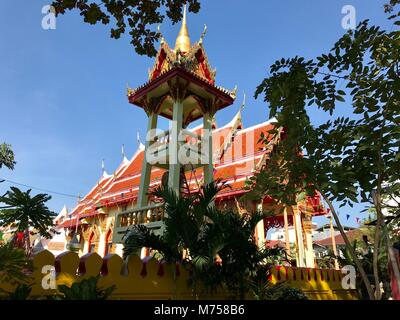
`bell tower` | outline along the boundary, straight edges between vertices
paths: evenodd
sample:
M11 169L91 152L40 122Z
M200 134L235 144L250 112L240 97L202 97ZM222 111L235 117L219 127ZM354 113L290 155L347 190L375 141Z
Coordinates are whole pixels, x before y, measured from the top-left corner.
M198 43L191 44L187 24L186 4L185 6L181 29L175 43L175 48L171 49L163 37L153 67L149 72L149 81L136 89L129 88L127 93L129 102L145 111L148 118L146 139L137 206L135 213L150 209L147 195L149 188L152 168L156 167L168 171L168 186L179 195L181 186L180 181L183 172L196 168L202 168L204 175L204 185L213 181L212 123L214 116L216 112L231 105L236 97L236 90L231 91L215 85L216 71L211 69L203 45L206 27ZM189 124L200 119L204 120L202 134L197 134L187 129ZM160 116L170 120L170 129L166 131L157 130L157 123ZM146 223L146 218L139 218L135 214L135 223ZM119 224L116 220L117 229Z

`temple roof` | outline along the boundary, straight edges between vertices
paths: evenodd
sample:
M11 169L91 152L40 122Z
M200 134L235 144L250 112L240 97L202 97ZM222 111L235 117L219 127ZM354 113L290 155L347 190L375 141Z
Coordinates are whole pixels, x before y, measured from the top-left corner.
M267 137L267 132L273 128L275 120L273 119L248 128L243 129L240 112L226 125L213 130L213 150L215 162L214 178L220 178L231 187L217 194L217 201L225 201L244 194L244 188L246 180L254 175L255 171L266 158L270 152L259 139L262 131ZM103 208L131 206L137 201L139 189L142 165L144 158L144 147L142 144L128 162L123 161L113 174L105 178L101 178L88 194L78 203L71 213L71 218L75 216L86 217L97 215L105 212ZM191 192L196 192L203 179L203 173L202 168L186 172L186 176ZM150 179L150 187L159 185L165 170L153 167ZM62 226L67 227L75 225L77 220L73 219ZM202 126L191 129L201 134ZM313 214L321 214L326 213L317 211Z
M201 104L199 100L213 100L213 109L219 110L233 103L236 97L236 90L227 90L215 85L216 70L211 69L203 44L206 27L199 41L191 45L187 24L186 4L185 6L181 28L173 50L163 37L153 67L149 72L149 81L143 85L135 89L128 88L127 93L129 102L147 110L149 101L153 99L157 114L172 118L171 100L169 89L173 81L187 83L187 90L190 94L185 99L188 112L187 119L183 121L188 124L202 117L205 111L195 109L193 105ZM244 104L230 122L218 129L216 124L212 126L213 134L214 178L220 178L231 187L217 194L217 201L225 201L241 195L247 192L244 188L247 179L254 175L257 170L264 165L270 151L259 139L262 132L266 137L276 121L272 119L249 128L243 129L241 114ZM116 207L133 206L137 201L141 176L141 170L144 159L144 147L142 143L130 160L126 159L124 149L122 163L112 175L107 174L103 165L103 175L89 193L79 201L69 216L71 219L62 223L61 227L72 227L78 219L93 216L107 212L107 208ZM190 192L196 192L204 179L202 168L186 172L186 178ZM150 178L150 188L160 184L165 170L153 167ZM200 125L191 131L201 135L204 128Z

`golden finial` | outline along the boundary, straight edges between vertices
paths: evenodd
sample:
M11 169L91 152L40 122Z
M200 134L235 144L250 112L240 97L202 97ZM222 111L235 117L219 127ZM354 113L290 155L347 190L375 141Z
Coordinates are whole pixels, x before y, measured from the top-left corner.
M186 4L185 3L184 8L182 24L180 31L176 40L175 48L175 52L179 51L185 53L189 52L191 46L187 25L186 20L187 12L186 8Z
M130 87L129 84L129 83L126 84L127 96L129 97L133 91Z
M236 99L238 87L236 84L234 88L230 93L231 97L234 97L232 98Z

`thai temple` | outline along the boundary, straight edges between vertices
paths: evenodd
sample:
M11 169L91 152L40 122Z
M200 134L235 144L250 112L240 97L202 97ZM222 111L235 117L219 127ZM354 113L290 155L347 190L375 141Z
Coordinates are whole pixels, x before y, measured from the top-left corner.
M210 65L203 43L205 30L198 42L191 43L187 26L186 8L180 31L173 49L163 37L153 66L150 70L147 82L135 89L127 88L127 101L135 107L134 112L146 112L148 119L148 136L129 159L122 150L122 162L112 174L108 174L103 166L103 174L88 193L80 199L72 210L62 210L55 221L64 241L60 240L60 235L46 244L51 251L51 246L61 251L60 244L67 249L73 244L78 248L80 255L96 251L101 257L111 253L123 254L123 235L130 226L143 223L156 232L162 232L163 209L160 200L148 196L149 189L164 183L183 196L197 192L202 185L221 178L229 187L218 194L215 203L220 208L234 210L242 214L271 208L272 198L266 197L258 201L242 201L242 196L248 191L244 188L247 180L268 164L268 156L276 142L272 140L267 145L259 141L261 134L265 134L275 125L274 118L245 129L242 122L243 104L230 122L218 126L214 116L219 110L229 107L236 99L236 90L225 89L217 85L216 72ZM305 198L296 206L284 210L274 209L277 214L260 222L255 231L255 238L260 246L267 243L266 237L268 230L275 228L293 229L295 241L295 256L292 261L299 267L315 267L312 234L312 217L327 214L321 203L320 196ZM173 124L168 131L157 130L157 120L160 116L169 119ZM177 161L181 148L192 153L191 161L183 164ZM202 120L201 124L195 127L189 125L198 120ZM289 251L288 232L284 244ZM142 257L150 254L144 247ZM201 146L200 151L195 148Z

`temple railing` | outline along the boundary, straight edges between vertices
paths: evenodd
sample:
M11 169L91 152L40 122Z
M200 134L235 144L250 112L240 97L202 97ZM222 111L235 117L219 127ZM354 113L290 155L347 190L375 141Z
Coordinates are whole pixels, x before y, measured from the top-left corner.
M117 213L115 217L115 225L113 235L113 243L119 243L123 242L123 237L127 230L133 226L142 224L146 225L149 229L153 229L154 232L161 232L163 225L162 221L164 217L164 204L162 203L152 205L125 211L126 212Z

